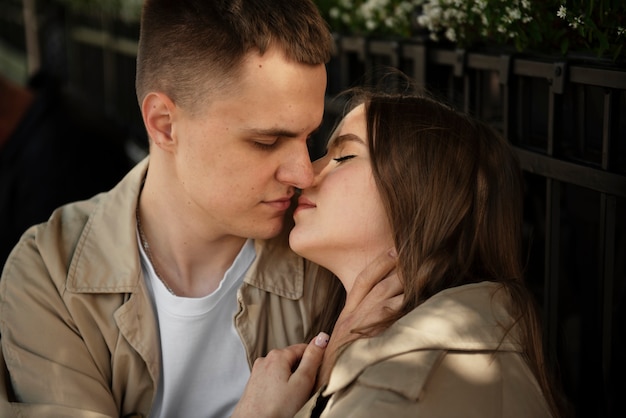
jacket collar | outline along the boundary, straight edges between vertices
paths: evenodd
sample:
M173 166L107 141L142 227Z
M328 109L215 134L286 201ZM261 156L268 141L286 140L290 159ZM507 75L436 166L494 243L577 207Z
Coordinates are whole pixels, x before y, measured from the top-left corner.
M508 302L506 293L499 284L491 282L482 282L448 289L438 293L375 337L356 340L341 354L331 373L329 383L323 394L329 395L347 386L367 368L386 359L411 352L447 350L470 351L498 350L503 351L522 351L517 341L514 322L507 310ZM433 364L437 361L438 355L434 355L429 363Z
M291 250L288 244L288 238L291 227L290 217L288 213L282 233L276 237L269 240L255 240L256 258L243 280L249 284L267 292L275 294L285 298L296 300L302 297L304 286L304 265L305 261Z
M67 289L74 292L95 293L129 293L137 290L138 280L142 280L142 272L136 235L136 209L141 186L148 168L149 156L139 163L109 192L98 196L93 210L90 214L82 232L72 259L68 275ZM289 249L287 237L293 221L286 221L284 231L275 238L268 240L256 240L255 244L256 258L246 274L244 281L263 290L291 299L297 299L302 296L304 284L304 260Z
M96 203L84 227L73 256L68 274L67 288L71 291L89 293L103 292L124 293L133 292L142 276L136 236L136 208L140 189L148 167L148 157L139 163L110 191L96 197Z

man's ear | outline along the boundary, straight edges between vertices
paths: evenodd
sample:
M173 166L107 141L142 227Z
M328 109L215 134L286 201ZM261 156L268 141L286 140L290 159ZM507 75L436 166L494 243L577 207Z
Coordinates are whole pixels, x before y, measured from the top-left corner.
M148 134L154 145L167 152L171 152L176 144L175 139L172 134L172 127L175 115L176 107L172 100L166 94L159 92L150 92L143 100L141 109L142 115Z

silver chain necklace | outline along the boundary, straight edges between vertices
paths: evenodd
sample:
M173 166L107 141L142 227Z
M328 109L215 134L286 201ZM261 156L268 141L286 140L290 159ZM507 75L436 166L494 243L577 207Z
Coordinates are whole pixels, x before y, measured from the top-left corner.
M136 214L136 218L138 230L142 247L148 258L158 279L162 282L165 287L172 295L177 296L173 290L163 278L157 269L156 265L154 261L151 253L150 246L145 236L142 226L139 213L139 208L137 205Z

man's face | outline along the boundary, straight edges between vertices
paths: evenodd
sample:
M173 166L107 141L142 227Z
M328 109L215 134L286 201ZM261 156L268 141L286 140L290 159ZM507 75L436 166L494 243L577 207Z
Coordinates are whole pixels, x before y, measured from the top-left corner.
M271 48L262 56L252 52L245 62L241 82L232 90L232 94L206 99L211 102L192 115L179 108L172 129L172 136L176 137L178 145L174 154L174 168L184 201L195 218L201 220L203 226L217 235L253 238L268 238L276 235L282 228L284 215L296 188L308 187L314 178L306 140L320 125L323 114L326 74L325 65L310 66L287 61L279 51Z

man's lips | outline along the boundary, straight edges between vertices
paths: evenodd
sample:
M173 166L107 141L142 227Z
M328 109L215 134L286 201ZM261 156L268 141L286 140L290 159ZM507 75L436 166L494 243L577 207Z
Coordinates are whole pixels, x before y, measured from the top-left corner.
M265 201L264 203L268 205L277 210L283 211L288 209L290 207L291 203L292 202L291 197L283 197L285 198L281 198L270 201Z

